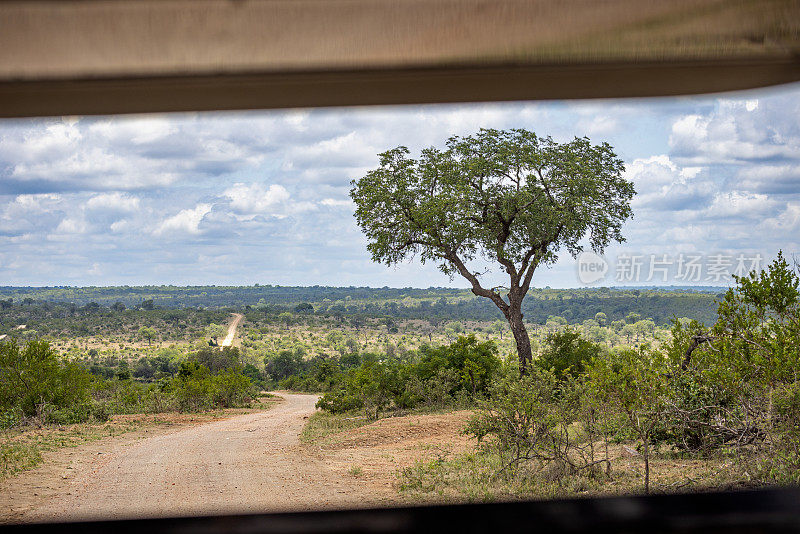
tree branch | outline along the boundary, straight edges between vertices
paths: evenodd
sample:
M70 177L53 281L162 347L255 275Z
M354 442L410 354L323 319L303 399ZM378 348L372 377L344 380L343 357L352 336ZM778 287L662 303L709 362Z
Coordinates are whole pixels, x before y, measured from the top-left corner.
M474 274L470 272L462 261L453 250L447 250L444 256L450 263L454 265L460 274L471 283L473 294L491 299L505 315L510 306L496 293L482 287L480 282Z
M703 343L711 341L715 338L707 334L699 334L692 336L692 342L685 352L685 356L681 363L680 367L682 371L685 371L688 367L690 363L692 354L697 347Z

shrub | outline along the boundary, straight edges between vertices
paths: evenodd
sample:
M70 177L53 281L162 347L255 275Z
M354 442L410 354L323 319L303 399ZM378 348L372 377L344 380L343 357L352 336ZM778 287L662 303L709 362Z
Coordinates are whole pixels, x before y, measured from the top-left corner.
M469 422L465 432L475 437L482 446L495 448L505 468L517 468L523 460L539 460L539 468L544 467L550 459L542 456L543 451L551 450L553 434L562 424L553 409L558 383L551 371L533 367L527 375L521 377L505 376L493 383L489 392L489 398L480 404L480 408Z
M581 375L584 371L586 363L590 361L601 353L601 346L581 338L580 333L569 328L549 334L546 339L547 346L535 362L540 368L551 370L559 377L571 376L575 377Z
M181 364L180 370L175 378L164 384L163 389L177 399L179 408L184 411L195 411L214 408L227 408L241 406L247 403L252 398L253 390L251 381L237 369L227 369L216 375L211 374L208 368L194 361L188 361Z
M94 379L91 374L75 364L61 361L46 341L30 341L22 348L13 341L0 344L0 409L5 411L18 409L25 416L33 416L38 414L43 406L50 406L57 410L88 403L90 399L90 389Z
M497 348L493 341L479 342L473 334L467 336L461 336L452 344L440 347L423 347L420 361L416 368L416 373L424 382L437 376L442 377L441 371L445 369L454 370L458 377L449 393L454 395L457 389L463 389L474 395L485 392L493 377L501 367L501 363L497 355Z

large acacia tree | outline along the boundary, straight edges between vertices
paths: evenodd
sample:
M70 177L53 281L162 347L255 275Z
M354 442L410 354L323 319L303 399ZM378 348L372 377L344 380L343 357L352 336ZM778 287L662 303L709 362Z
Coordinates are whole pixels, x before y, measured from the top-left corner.
M523 321L522 302L529 289L535 268L555 261L560 250L565 249L574 256L581 252L585 237L593 251L602 252L611 241L623 241L621 226L632 214L629 203L635 192L632 184L623 177L624 165L607 142L595 146L585 137L561 144L522 129L502 131L482 129L474 136L448 138L445 149L430 148L423 150L419 160L410 158L408 148L400 146L380 154L380 166L352 183L351 197L356 205L355 217L369 241L368 247L374 261L391 265L417 255L422 262L435 261L441 270L452 277L457 273L470 282L473 294L492 300L508 321L516 342L521 372L525 371L532 358L529 336ZM498 265L509 277L508 287L486 287L482 281L485 274L470 269L470 263L479 258Z

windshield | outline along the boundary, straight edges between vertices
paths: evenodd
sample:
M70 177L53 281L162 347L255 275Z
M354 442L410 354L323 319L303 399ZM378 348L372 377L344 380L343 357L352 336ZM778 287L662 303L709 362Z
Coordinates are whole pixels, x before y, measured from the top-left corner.
M5 120L0 123L0 388L0 520L4 522L193 515L664 492L797 483L800 410L798 283L800 220L800 87L791 85L747 92L676 98L441 105Z

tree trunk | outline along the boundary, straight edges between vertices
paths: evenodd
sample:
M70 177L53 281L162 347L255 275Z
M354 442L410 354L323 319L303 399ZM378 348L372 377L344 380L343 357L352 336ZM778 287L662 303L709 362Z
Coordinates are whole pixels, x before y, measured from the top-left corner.
M649 435L643 442L643 455L645 467L645 475L644 480L645 490L645 494L649 494L650 488L650 483L649 485L650 477L649 452Z
M532 362L532 352L530 340L527 330L523 322L523 315L518 306L513 306L508 311L507 318L509 322L512 333L515 339L519 358L520 374L524 376L527 372L528 364Z

